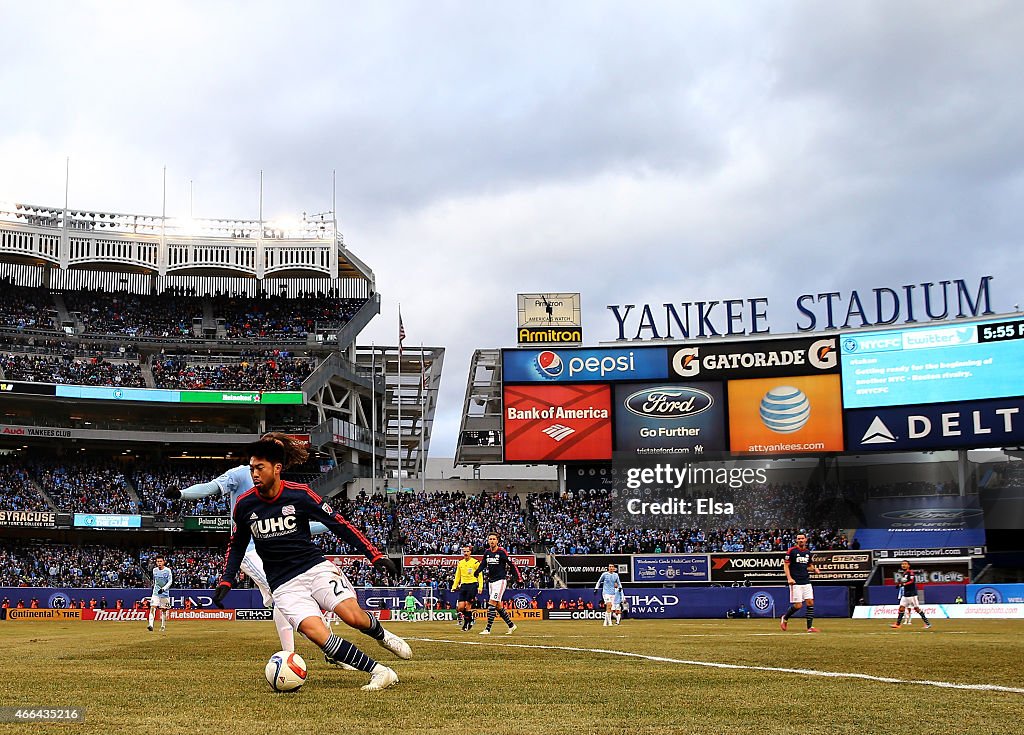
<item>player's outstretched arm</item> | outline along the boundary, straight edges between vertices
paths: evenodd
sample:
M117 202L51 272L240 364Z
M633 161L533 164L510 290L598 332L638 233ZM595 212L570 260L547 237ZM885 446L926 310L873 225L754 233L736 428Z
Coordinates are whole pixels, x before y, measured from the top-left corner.
M175 487L168 487L165 491L165 497L172 499L179 499L194 500L215 495L221 492L221 487L214 481L195 484L183 489Z
M311 519L316 519L342 540L360 550L371 562L376 570L386 574L396 583L400 577L400 572L393 562L378 549L357 529L350 522L337 512L325 501L318 501L316 497L307 491L303 501L303 508Z

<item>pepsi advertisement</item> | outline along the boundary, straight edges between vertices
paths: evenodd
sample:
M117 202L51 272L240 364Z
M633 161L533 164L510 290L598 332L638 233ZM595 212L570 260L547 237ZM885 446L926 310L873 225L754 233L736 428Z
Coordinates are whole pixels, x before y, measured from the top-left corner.
M695 455L726 450L725 419L726 415L723 385L719 382L701 382L684 384L645 383L616 385L614 390L615 416L615 446L617 451L647 455L659 453L683 453Z
M1019 395L1023 392L1020 366L1024 356L1024 321L1010 321L849 334L841 338L841 358L843 381L843 400L846 408L862 408L990 399Z
M659 347L627 349L616 348L600 349L514 350L502 350L503 378L504 383L562 382L609 382L627 380L663 380L667 378L667 349Z

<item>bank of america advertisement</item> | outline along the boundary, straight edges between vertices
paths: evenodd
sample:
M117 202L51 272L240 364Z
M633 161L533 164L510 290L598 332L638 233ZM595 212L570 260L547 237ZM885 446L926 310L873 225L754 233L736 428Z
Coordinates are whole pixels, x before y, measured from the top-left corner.
M615 386L615 451L639 454L685 454L698 456L710 452L720 452L726 450L725 427L725 403L722 383L709 381L683 384L647 383L619 384Z
M509 462L586 461L610 460L612 455L611 390L609 385L533 385L529 386L504 386L503 394L504 459Z
M773 456L806 453L840 452L844 451L842 406L839 374L728 381L730 448L733 454Z

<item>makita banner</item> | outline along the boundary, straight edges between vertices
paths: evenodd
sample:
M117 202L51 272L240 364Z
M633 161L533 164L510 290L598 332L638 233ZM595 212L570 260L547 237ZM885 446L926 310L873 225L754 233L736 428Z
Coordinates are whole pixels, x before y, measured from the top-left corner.
M632 579L637 582L653 583L708 582L710 578L709 573L709 557L705 554L659 554L657 555L634 555L632 559Z
M614 564L622 582L626 583L632 581L631 570L631 556L624 554L616 555L558 555L554 557L556 562L556 569L560 568L562 579L567 585L580 584L594 585L602 573L608 571L609 564Z
M1024 397L992 400L848 410L844 413L848 451L857 452L907 450L928 450L971 447L995 447L1024 444Z
M449 567L454 568L461 559L461 555L405 555L403 559L403 567ZM532 555L509 555L516 567L531 567L536 566L536 557ZM473 555L479 560L480 554Z

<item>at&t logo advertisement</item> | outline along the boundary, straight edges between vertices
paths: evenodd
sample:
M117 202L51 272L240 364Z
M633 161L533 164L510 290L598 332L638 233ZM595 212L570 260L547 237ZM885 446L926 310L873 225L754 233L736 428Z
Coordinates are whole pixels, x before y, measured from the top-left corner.
M843 421L839 374L728 381L730 448L736 454L774 455L843 451Z
M638 454L700 454L725 450L725 405L723 388L721 382L700 382L687 384L657 383L623 384L615 386L615 400L616 410L615 433L616 451Z
M503 350L503 381L507 383L542 382L583 382L633 380L664 380L667 376L667 350L663 348L650 348L643 347L630 349L565 349L543 350Z

